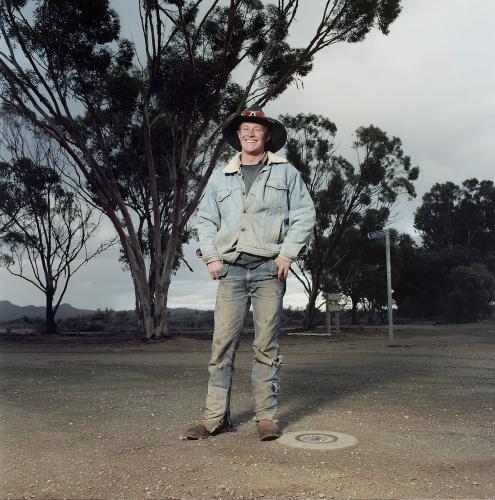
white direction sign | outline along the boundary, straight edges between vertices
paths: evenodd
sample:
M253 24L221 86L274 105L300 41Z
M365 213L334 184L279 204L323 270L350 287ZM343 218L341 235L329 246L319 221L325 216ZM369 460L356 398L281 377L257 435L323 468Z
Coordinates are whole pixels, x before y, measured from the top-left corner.
M375 231L373 232L369 232L367 235L368 239L380 239L385 237L385 231Z

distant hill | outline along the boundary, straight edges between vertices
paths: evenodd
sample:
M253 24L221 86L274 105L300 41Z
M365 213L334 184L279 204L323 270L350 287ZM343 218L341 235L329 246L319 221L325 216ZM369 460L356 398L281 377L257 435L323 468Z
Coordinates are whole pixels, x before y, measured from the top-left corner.
M4 300L0 302L0 323L16 320L23 317L34 318L45 318L45 306L35 306L31 305L27 306L18 306L8 301ZM91 315L97 312L94 310L79 309L66 303L61 304L57 312L56 319L64 319L76 317L83 315ZM205 311L198 311L194 309L180 307L178 308L167 309L169 317L175 317L187 316ZM133 311L128 311L129 313L133 313Z
M177 307L179 308L171 308L167 309L169 316L175 316L187 314L193 314L197 312L203 312L198 310L189 308L181 307Z
M41 306L35 306L31 305L27 306L19 306L4 300L0 302L0 322L8 322L23 317L35 318L38 317L45 318L45 307ZM65 303L60 305L56 317L58 319L62 319L91 314L96 312L92 310L79 309L72 306L69 304Z

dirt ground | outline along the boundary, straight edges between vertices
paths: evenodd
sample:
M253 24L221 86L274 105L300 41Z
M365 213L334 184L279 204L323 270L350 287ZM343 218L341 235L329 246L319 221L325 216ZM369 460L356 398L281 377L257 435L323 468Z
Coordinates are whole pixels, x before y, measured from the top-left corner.
M233 390L233 416L237 431L198 442L180 441L181 432L199 419L205 397L210 340L181 337L152 345L115 338L108 340L59 337L42 342L32 337L1 337L1 415L0 498L421 498L495 498L495 322L484 324L400 327L396 338L400 347L389 348L385 329L370 328L359 332L347 332L342 339L284 336L280 340L285 357L279 419L284 431L326 430L350 434L359 440L354 447L330 451L310 451L259 441L252 418L250 385L251 339L247 336L241 344Z

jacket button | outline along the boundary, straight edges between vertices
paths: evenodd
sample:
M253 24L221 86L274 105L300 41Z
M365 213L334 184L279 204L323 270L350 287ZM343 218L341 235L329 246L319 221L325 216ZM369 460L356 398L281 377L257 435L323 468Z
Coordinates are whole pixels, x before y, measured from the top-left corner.
M246 194L244 190L242 193L242 195L245 195Z
M242 226L241 231L245 231L245 228L243 227Z

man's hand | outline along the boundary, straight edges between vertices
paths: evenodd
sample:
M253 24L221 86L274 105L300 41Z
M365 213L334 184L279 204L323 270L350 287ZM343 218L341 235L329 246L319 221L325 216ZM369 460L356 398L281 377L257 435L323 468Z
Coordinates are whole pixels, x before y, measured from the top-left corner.
M208 270L210 275L213 280L217 280L219 276L218 272L223 266L223 261L221 260L217 260L219 261L214 261L207 264Z
M279 256L274 260L278 267L278 278L281 279L287 279L287 278L291 264L291 261L287 261Z

